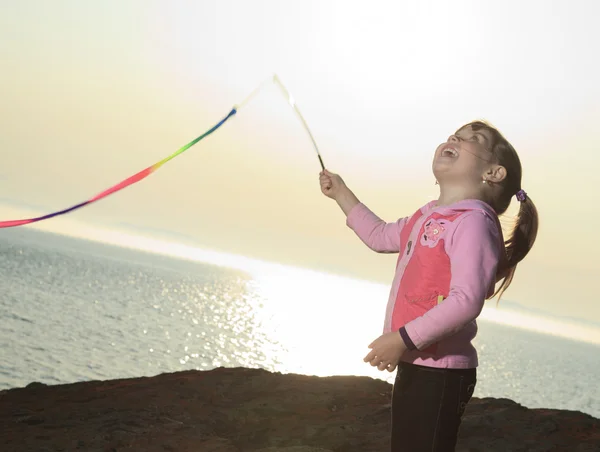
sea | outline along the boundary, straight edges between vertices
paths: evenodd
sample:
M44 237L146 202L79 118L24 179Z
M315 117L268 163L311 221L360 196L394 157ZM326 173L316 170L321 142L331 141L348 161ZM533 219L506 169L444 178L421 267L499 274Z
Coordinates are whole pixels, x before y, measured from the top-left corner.
M276 372L323 376L336 375L361 375L393 382L394 373L378 371L361 361L368 351L367 345L379 336L389 287L381 284L232 256L221 260L216 253L197 251L192 259L107 244L26 228L0 229L0 390L25 386L34 381L52 385L82 381L127 378L193 369L208 370L223 366L261 368ZM474 396L509 398L527 407L575 410L600 418L600 346L480 319L475 344L479 352L478 381Z

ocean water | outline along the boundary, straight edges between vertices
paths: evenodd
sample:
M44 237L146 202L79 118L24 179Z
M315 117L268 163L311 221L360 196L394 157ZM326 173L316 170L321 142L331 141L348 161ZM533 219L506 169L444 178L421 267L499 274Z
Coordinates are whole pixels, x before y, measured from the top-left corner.
M382 285L274 265L246 266L245 270L157 255L23 228L0 231L0 389L21 387L35 381L52 384L153 375L180 370L243 366L314 375L364 375L392 382L394 374L379 371L362 362L370 342L379 336L388 288ZM600 399L597 378L600 373L600 347L481 320L475 343L481 356L475 397L508 397L526 406L578 410L600 418Z

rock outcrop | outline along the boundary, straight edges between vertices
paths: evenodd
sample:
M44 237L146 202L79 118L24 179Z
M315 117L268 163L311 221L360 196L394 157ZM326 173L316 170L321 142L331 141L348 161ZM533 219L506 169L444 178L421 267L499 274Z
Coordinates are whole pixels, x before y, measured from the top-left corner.
M257 369L219 368L209 371L187 371L140 378L49 386L33 383L25 387L0 392L0 450L4 452L85 451L119 452L123 451L224 452L387 452L389 448L390 406L391 385L379 380L363 377L319 377L290 374L284 375ZM474 399L469 405L464 416L457 452L600 451L600 420L580 412L544 409L529 409L507 399Z

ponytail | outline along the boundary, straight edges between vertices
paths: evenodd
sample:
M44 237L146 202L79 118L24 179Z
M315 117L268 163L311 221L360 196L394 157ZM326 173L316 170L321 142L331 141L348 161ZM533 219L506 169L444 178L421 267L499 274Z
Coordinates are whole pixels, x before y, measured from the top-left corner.
M498 184L497 189L492 191L492 196L489 201L498 216L502 215L508 209L514 196L521 203L514 226L504 243L505 259L501 259L496 278L496 284L500 283L498 288L490 298L498 297L498 301L512 282L518 263L522 261L532 248L537 236L539 222L537 209L525 191L521 189L522 183L522 168L520 160L515 149L497 129L484 121L474 121L460 128L469 127L474 131L482 129L487 131L491 135L492 141L490 149L494 157L494 161L506 169L506 178Z
M522 261L532 248L537 236L539 220L537 210L534 204L527 195L524 200L520 202L520 207L515 224L509 237L505 241L506 263L504 267L498 272L499 276L498 280L502 280L500 286L495 292L492 298L498 295L498 300L509 287L513 279L517 264Z

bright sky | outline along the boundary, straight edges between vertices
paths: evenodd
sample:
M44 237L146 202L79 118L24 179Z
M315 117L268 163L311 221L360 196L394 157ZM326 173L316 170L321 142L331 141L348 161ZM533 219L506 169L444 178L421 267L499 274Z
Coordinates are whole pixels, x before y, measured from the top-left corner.
M600 84L600 27L600 3L593 1L413 2L303 1L103 1L0 1L0 197L2 220L23 206L52 211L79 202L166 156L212 126L265 79L276 72L292 92L315 137L330 170L340 173L363 202L388 221L410 214L437 194L429 164L435 147L464 122L483 117L498 126L518 150L524 167L524 188L536 202L541 215L541 230L534 251L521 266L506 298L547 313L600 322L595 279L599 271L600 240L595 232L600 198L596 172L600 161ZM365 248L345 226L342 212L318 191L318 163L307 134L279 92L273 87L265 90L222 129L139 184L72 215L75 221L186 239L200 247L386 282L391 281L396 257L376 255Z

